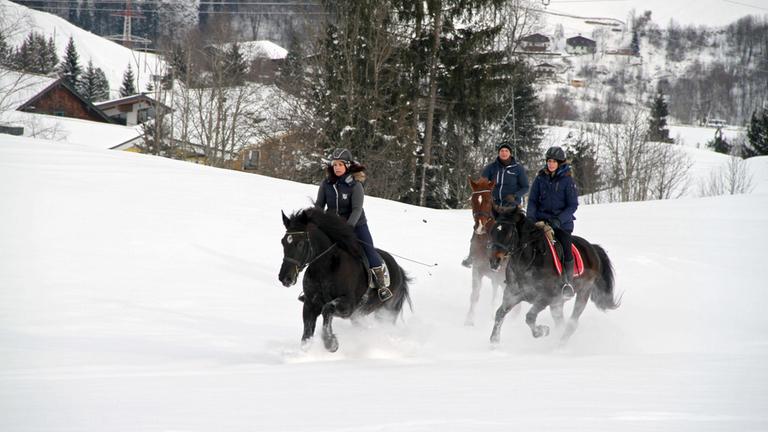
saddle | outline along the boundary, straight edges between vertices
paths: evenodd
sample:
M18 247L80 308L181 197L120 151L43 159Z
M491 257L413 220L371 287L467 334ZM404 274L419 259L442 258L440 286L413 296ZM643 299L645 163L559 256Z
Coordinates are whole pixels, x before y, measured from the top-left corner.
M558 275L562 275L563 270L562 263L563 250L561 245L555 242L554 233L551 227L543 222L537 222L536 226L543 230L552 255L554 264L557 271ZM574 259L574 277L578 277L582 275L584 271L584 266L582 257L577 247L572 243L571 248Z

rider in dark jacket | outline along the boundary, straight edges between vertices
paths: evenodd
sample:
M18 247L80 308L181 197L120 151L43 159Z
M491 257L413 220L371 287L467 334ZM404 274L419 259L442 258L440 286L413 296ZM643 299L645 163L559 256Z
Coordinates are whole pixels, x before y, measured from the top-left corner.
M388 278L381 259L374 247L363 208L363 203L365 194L363 186L365 179L365 167L353 160L351 152L343 148L336 148L328 158L327 178L322 181L319 186L315 207L328 212L333 212L345 219L355 232L367 257L380 300L385 301L392 297L392 293L388 286Z
M555 146L548 148L545 156L546 166L541 169L534 180L528 199L527 216L536 221L543 221L550 225L554 231L554 235L561 244L563 249L563 287L562 291L564 296L574 296L572 282L574 267L574 260L571 248L572 242L572 233L574 229L575 212L578 206L578 194L575 182L572 176L570 165L566 163L566 155L562 148Z
M495 184L492 195L495 204L499 206L516 206L521 205L523 196L528 192L529 186L526 169L519 162L518 164L512 155L512 148L509 142L504 141L497 146L498 156L495 161L486 166L481 176L489 180L494 180Z
M529 190L529 186L526 169L521 164L517 163L512 154L512 146L508 141L503 141L497 145L497 159L485 167L481 175L484 179L496 181L491 195L495 205L501 207L513 207L521 205L523 197ZM466 267L472 267L471 252L471 245L472 241L470 241L470 254L462 261L462 265ZM497 216L495 207L492 211L496 217Z

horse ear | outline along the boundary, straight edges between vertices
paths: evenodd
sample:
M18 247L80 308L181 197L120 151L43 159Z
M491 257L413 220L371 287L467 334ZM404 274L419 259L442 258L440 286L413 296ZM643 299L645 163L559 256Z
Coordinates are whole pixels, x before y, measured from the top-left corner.
M281 209L282 218L284 226L288 229L290 224L290 219L286 216L282 210Z

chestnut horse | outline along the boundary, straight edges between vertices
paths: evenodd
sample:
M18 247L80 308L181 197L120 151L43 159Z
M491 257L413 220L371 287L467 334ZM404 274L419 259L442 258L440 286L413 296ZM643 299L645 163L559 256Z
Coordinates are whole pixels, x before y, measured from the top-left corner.
M493 307L498 297L499 289L503 284L505 275L503 271L493 271L490 266L490 236L489 232L495 221L493 210L492 192L495 182L482 177L475 181L469 176L469 182L472 189L471 205L474 222L473 231L470 246L470 260L472 264L472 291L470 299L470 307L465 320L465 325L470 326L474 325L475 308L479 298L484 276L489 279L493 288L493 295L490 301Z

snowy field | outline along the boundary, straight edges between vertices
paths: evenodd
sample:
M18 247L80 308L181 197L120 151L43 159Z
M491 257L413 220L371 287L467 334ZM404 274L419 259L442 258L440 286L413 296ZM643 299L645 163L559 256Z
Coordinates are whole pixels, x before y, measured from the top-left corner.
M309 205L316 187L136 154L3 136L0 144L0 431L536 431L768 431L768 328L765 242L768 236L768 157L748 161L757 185L751 195L588 206L577 211L576 233L604 246L614 263L623 306L607 314L589 304L569 345L557 347L557 331L545 339L533 339L521 316L508 316L497 350L488 344L493 310L489 287L482 293L476 327L463 326L470 296L470 271L458 265L466 251L472 223L469 210L439 211L368 198L365 207L376 244L398 255L438 266L432 268L400 259L414 281L411 287L415 310L395 326L367 318L360 327L340 319L334 323L341 347L335 355L325 352L319 339L305 352L301 350L300 287L285 288L276 280L282 257L280 210L290 212ZM553 324L546 310L539 322Z

